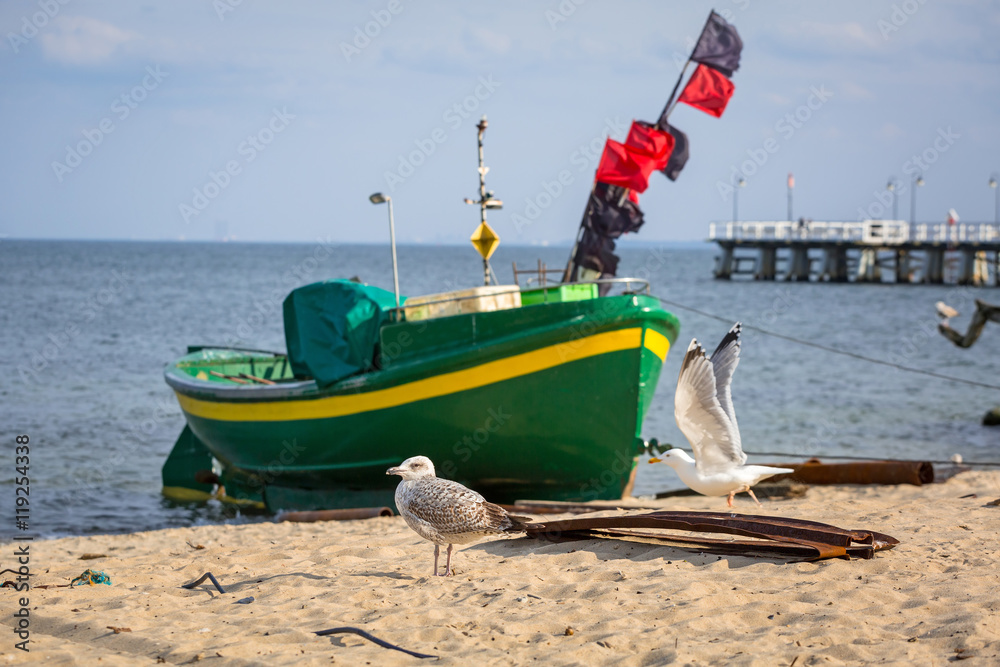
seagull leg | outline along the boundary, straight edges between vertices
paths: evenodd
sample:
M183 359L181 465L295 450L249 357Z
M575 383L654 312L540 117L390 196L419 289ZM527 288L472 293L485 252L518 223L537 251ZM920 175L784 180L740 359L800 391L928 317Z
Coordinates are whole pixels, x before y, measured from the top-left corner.
M752 490L748 485L746 489L746 490L756 503L758 507L762 507L762 505Z
M448 545L447 554L446 571L443 576L452 576L453 574L450 568L450 562L452 554L453 547L452 543Z
M733 507L733 503L734 497L737 492L738 491L733 491L729 493L727 501L728 506L731 508Z
M435 544L434 559L434 572L433 576L438 576L438 566L440 547L439 545Z

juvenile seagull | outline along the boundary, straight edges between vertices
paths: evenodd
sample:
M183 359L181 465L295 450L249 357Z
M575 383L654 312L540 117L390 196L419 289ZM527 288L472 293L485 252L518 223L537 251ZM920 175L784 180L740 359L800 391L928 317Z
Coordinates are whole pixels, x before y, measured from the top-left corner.
M482 495L456 482L436 477L433 464L429 458L422 456L407 458L400 466L389 468L386 475L398 475L403 478L395 490L395 503L408 526L425 539L434 543L434 575L438 576L439 547L448 544L445 576L452 575L450 564L454 544L463 544L475 541L487 535L520 532L524 531L524 517L511 516L500 506L487 502Z
M681 449L669 449L661 459L653 458L649 462L665 462L673 468L685 484L696 492L709 496L728 495L728 506L732 508L734 494L745 491L760 505L751 487L772 475L795 472L789 469L745 464L747 458L741 447L741 440L733 406L730 386L733 374L739 360L741 324L737 322L722 340L710 359L695 338L691 341L682 364L675 396L675 418L680 429L692 446L694 459Z

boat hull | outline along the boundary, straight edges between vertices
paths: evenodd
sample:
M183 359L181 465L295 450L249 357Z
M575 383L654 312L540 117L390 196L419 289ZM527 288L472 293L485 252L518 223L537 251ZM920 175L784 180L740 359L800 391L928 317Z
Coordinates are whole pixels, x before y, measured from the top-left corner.
M382 359L383 368L323 390L305 387L300 391L244 386L232 390L222 385L199 390L196 383L171 381L192 432L222 465L226 496L264 504L271 510L390 505L398 478L385 476L385 470L418 453L433 459L439 476L457 480L502 503L519 499L580 500L620 498L627 491L641 446L640 429L664 359L679 329L675 318L646 297L632 296L526 307L515 312L478 313L429 323L399 323L383 330L383 351L407 333L414 341L392 359ZM212 357L203 352L188 356L187 377L199 356Z

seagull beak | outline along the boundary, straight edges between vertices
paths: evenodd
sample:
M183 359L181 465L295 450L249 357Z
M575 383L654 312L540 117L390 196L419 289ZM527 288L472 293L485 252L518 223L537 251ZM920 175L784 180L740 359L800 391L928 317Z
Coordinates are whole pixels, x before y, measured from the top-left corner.
M392 467L388 469L387 468L386 475L399 475L402 473L402 469L399 467Z
M655 463L662 462L662 459L655 457L653 457L649 459L648 463Z

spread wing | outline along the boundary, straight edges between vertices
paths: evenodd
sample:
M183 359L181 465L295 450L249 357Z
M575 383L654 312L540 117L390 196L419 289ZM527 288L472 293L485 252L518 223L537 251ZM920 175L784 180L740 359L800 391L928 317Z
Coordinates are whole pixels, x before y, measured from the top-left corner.
M742 326L738 321L725 336L711 356L711 362L714 372L717 396L720 404L729 419L737 447L741 449L741 440L731 394L731 385L733 374L738 364L741 347L740 337Z
M675 415L679 428L691 444L699 471L706 474L739 466L746 462L746 457L742 450L736 425L728 416L719 399L716 372L712 363L696 340L692 340L683 361L675 394ZM735 363L725 371L731 377Z

